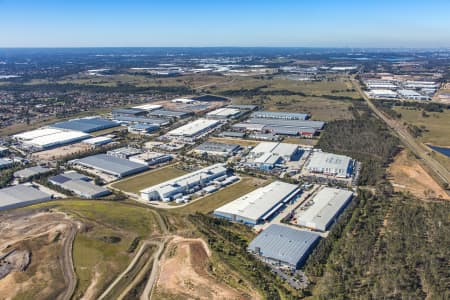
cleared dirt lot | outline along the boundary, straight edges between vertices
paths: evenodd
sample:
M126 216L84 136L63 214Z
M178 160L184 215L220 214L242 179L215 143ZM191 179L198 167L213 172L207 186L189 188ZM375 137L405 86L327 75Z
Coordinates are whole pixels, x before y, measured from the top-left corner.
M240 292L220 282L208 273L210 251L204 241L200 239L189 239L176 237L169 244L161 263L161 269L156 288L155 299L248 299Z
M0 256L13 250L24 253L29 252L31 259L28 266L14 269L0 280L0 299L56 299L63 298L67 293L71 294L75 285L75 279L71 267L72 263L70 254L66 253L66 245L70 245L73 238L72 231L78 224L62 213L28 210L30 211L16 211L0 214ZM70 259L66 263L65 259Z
M40 160L47 160L47 161L60 159L76 154L82 153L90 150L92 147L91 145L84 143L76 143L74 144L60 147L49 150L42 151L38 152L32 154L32 158L34 158Z
M391 181L396 191L409 192L415 196L422 199L430 199L439 198L447 200L450 200L449 196L442 187L437 184L434 180L424 169L415 158L409 156L407 151L405 150L398 154L394 161L388 169L388 173Z

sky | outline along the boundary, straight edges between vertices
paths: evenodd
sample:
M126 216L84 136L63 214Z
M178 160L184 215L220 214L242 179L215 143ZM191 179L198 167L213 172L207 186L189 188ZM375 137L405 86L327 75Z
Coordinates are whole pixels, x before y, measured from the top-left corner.
M450 48L450 0L389 0L334 0L183 0L0 0L0 47L187 47L249 46L254 47L335 47L395 48Z

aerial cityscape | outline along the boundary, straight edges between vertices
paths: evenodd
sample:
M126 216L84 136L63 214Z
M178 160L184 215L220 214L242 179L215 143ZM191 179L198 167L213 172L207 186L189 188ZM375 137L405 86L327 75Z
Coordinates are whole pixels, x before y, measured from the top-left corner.
M46 1L0 1L0 25L8 30L0 31L0 299L450 299L450 65L450 3L443 1L360 2L355 1L304 3L293 1L218 1L214 3L203 1L126 1ZM389 19L407 5L409 9L397 19Z

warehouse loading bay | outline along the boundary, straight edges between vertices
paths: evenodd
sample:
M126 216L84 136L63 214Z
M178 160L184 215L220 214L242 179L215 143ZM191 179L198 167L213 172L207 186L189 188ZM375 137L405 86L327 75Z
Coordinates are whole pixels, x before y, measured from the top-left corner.
M304 231L313 232L319 235L323 238L327 237L329 233L329 230L325 231L312 230L312 229L302 226L297 225L293 220L294 217L299 210L306 209L310 204L312 200L325 186L318 184L313 184L311 185L304 185L301 195L295 200L286 204L281 210L265 223L254 225L253 229L256 233L260 233L271 225L276 224L290 227L299 230ZM357 195L353 192L355 197Z

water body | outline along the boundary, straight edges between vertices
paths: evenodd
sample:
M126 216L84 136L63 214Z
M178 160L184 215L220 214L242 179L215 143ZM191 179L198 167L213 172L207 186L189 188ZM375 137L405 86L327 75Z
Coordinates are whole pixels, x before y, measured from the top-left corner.
M435 151L447 156L448 157L450 157L450 148L442 147L440 147L429 145L428 146Z

